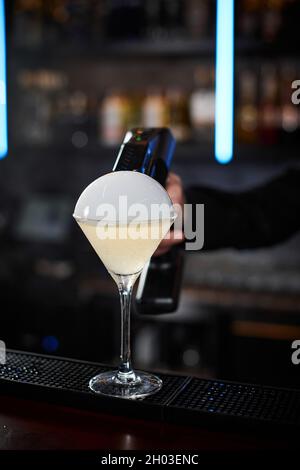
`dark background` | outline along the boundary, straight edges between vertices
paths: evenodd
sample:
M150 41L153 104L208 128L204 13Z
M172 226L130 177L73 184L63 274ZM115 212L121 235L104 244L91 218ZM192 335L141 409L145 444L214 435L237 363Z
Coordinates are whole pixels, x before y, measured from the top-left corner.
M99 1L65 0L16 0L7 2L9 114L9 155L0 164L0 267L1 337L10 348L63 355L109 363L117 362L119 349L119 306L116 287L72 219L72 212L78 196L90 181L111 170L126 128L136 125L153 125L170 125L178 141L173 168L182 178L185 186L195 183L235 191L251 188L266 181L299 162L300 124L300 107L291 103L291 81L300 79L299 42L300 2L291 0L265 1L247 0L236 2L236 80L234 161L223 167L213 159L213 107L215 36L215 2L206 0ZM273 248L248 251L224 250L186 254L185 272L180 307L175 314L145 317L133 312L133 345L135 366L143 368L298 387L300 368L291 363L291 341L300 338L300 234Z

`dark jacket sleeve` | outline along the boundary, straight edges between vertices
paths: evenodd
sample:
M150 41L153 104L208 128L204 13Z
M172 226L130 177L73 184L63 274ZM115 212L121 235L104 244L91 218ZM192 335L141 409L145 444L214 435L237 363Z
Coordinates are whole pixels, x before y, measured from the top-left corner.
M290 169L280 176L266 184L245 192L237 193L231 193L205 187L191 187L186 192L186 201L194 206L198 203L204 204L204 249L208 250L227 247L234 247L240 249L254 248L268 246L284 241L300 229L300 169Z

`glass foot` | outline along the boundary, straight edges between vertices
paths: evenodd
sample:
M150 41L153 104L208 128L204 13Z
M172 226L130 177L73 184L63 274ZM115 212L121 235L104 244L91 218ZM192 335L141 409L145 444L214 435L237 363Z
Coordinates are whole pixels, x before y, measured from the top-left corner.
M108 372L102 373L92 378L89 383L89 387L93 392L108 396L131 399L135 399L142 398L155 393L159 391L162 386L162 380L154 375L139 371L135 371L128 381L123 377L121 381L118 377L118 371L110 371Z

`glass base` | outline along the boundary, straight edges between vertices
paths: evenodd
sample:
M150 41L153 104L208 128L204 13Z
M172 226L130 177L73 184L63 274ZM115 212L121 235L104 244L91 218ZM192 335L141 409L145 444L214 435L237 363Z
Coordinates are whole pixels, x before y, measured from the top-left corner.
M135 371L126 381L126 377L119 379L120 373L117 371L111 371L102 373L92 378L89 383L89 388L96 393L108 396L130 399L136 399L145 397L153 394L159 391L162 386L162 380L154 375L139 371Z

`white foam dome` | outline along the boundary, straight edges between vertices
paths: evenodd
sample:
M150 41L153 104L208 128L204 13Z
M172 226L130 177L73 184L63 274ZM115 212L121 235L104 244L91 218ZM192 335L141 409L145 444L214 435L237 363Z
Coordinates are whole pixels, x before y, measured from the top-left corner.
M175 214L173 209L172 202L164 188L154 179L144 174L133 171L118 171L103 175L91 183L82 193L78 200L73 214L76 219L83 221L98 221L103 219L113 222L117 220L120 223L126 223L133 218L137 221L154 220L161 218L165 218L174 217Z

